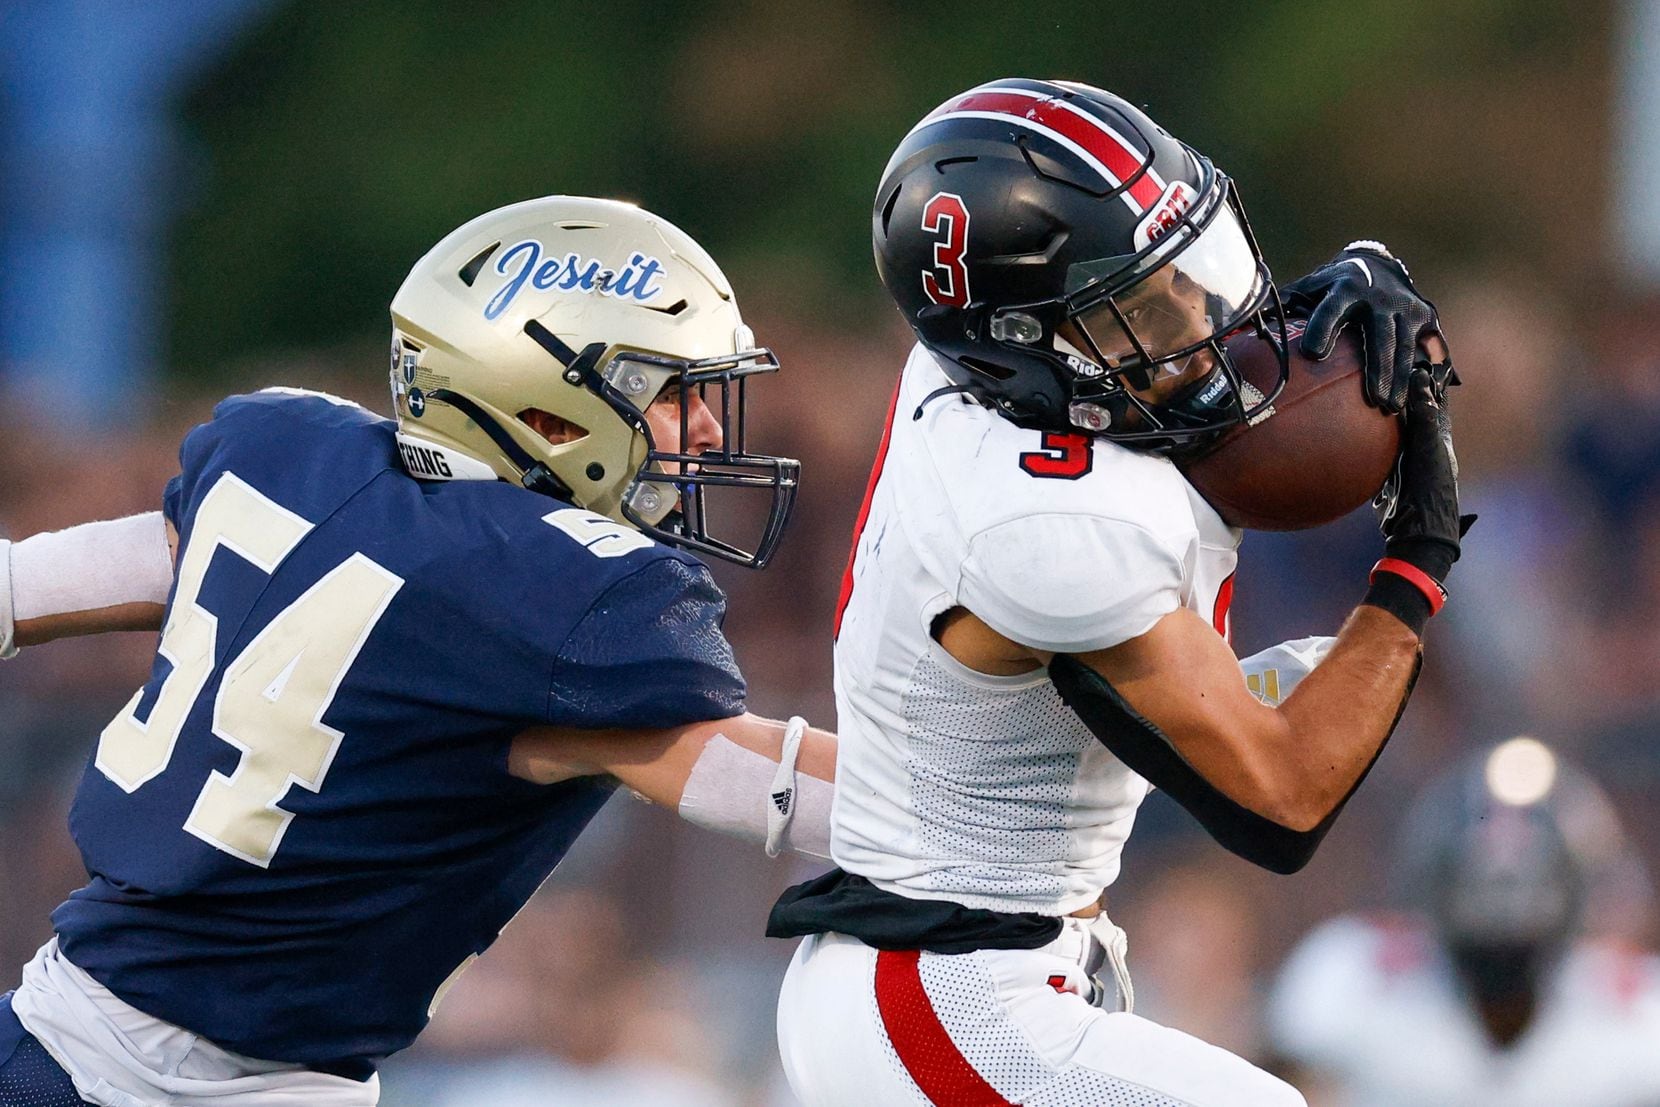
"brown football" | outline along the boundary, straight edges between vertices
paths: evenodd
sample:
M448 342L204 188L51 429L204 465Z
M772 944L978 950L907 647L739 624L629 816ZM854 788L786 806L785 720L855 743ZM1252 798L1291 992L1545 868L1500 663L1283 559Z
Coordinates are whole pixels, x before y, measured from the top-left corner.
M1303 327L1301 319L1288 322L1291 351L1288 383L1267 413L1251 425L1232 428L1207 454L1180 465L1186 477L1227 522L1235 526L1261 530L1301 530L1334 521L1370 500L1386 481L1401 447L1400 420L1367 404L1363 396L1361 346L1353 328L1345 327L1326 361L1305 360L1296 349ZM1247 381L1266 392L1277 377L1278 366L1273 347L1255 333L1245 333L1227 343L1228 353Z

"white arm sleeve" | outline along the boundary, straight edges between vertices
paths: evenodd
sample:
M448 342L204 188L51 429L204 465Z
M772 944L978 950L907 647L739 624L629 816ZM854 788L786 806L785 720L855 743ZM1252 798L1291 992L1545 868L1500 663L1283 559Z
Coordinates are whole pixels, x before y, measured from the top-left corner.
M61 531L36 535L20 542L0 544L0 657L14 654L15 622L41 617L95 610L135 603L165 604L173 581L173 565L164 518L159 511L112 521L88 523Z
M1249 691L1268 707L1277 707L1295 688L1329 653L1336 639L1328 636L1316 636L1286 642L1269 648L1240 661Z
M958 602L995 630L1018 643L1036 649L1072 654L1107 648L1143 634L1179 606L1184 574L1182 559L1153 533L1133 522L1059 513L1027 517L984 530L971 541L959 582Z
M9 541L0 541L0 660L8 660L16 656L18 650L15 644L15 622L13 592L11 582L11 553L13 544Z
M711 830L763 843L770 857L787 850L830 860L830 812L834 785L810 775L797 773L794 764L804 720L791 719L792 742L787 735L782 761L776 762L719 734L706 743L685 785L678 812L687 821Z

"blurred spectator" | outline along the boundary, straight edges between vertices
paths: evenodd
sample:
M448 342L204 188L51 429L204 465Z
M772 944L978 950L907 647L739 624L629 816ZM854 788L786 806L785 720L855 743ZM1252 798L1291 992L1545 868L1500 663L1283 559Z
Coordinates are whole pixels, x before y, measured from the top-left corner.
M1192 850L1185 859L1175 856L1158 860L1156 869L1147 869L1145 857L1133 864L1136 871L1156 871L1157 877L1123 914L1108 905L1131 938L1130 967L1136 993L1135 1013L1193 1035L1253 1061L1262 1057L1257 977L1263 970L1263 902L1251 892L1261 883L1258 874L1208 844Z
M442 999L428 1032L403 1062L389 1065L384 1076L384 1107L557 1107L598 1104L654 1104L666 1107L726 1107L737 1102L737 1093L721 1084L710 1063L716 1052L707 1025L698 1018L689 980L648 957L619 906L597 892L547 888L506 929L487 957L465 973Z
M1315 1107L1651 1107L1660 1097L1660 960L1608 937L1630 928L1653 901L1599 789L1535 739L1517 737L1435 781L1412 810L1403 829L1401 914L1368 917L1346 915L1322 924L1292 953L1269 1008L1274 1046Z

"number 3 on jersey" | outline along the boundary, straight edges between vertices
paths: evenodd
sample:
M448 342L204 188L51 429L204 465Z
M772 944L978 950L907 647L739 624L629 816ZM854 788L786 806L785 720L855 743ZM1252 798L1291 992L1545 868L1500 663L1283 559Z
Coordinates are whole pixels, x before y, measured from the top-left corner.
M343 734L321 723L347 671L404 581L359 552L337 566L279 614L226 666L213 709L213 733L242 753L231 776L214 771L199 794L184 829L219 850L268 868L293 815L277 806L294 784L319 791ZM145 720L136 715L143 692L135 696L101 734L95 765L106 777L130 794L166 770L186 721L213 673L218 626L216 617L197 603L213 555L222 546L270 575L314 526L264 496L232 474L225 473L202 501L179 568L176 594L158 651L173 664Z
M965 260L970 217L964 201L956 194L941 192L935 194L924 207L921 227L924 231L940 236L933 248L933 267L922 272L924 292L932 303L962 307L967 305L970 299L968 276Z

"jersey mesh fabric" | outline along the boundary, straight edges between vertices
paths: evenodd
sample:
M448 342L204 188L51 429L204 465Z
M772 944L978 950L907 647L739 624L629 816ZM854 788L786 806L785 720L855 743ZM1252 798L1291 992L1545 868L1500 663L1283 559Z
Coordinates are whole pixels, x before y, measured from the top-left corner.
M918 968L923 987L940 1021L964 1058L984 1079L1011 1103L1023 1103L1025 1094L1051 1079L1056 1073L1039 1057L1030 1041L1010 1017L998 998L995 980L978 955L922 955Z
M977 955L922 955L917 967L932 1008L961 1055L1006 1102L1029 1107L1189 1107L1185 1102L1098 1070L1072 1065L1057 1070L1045 1062L1000 1001L993 975ZM891 1063L909 1084L913 1081L890 1042L884 1037ZM913 1063L926 1063L926 1059L913 1059Z
M69 1076L53 1059L41 1044L32 1037L24 1037L10 1059L0 1066L0 1107L82 1107L87 1101L80 1098Z
M1065 1071L1054 1080L1022 1099L1022 1107L1190 1107L1187 1101L1173 1098L1136 1084L1121 1080L1097 1071L1075 1067Z
M1140 790L1123 809L1126 770L1093 772L1080 790L1080 772L1107 767L1095 761L1114 761L1045 679L1014 686L978 686L960 678L929 653L918 662L906 695L905 712L911 723L908 764L921 858L936 860L925 886L972 906L998 909L1011 898L1050 904L1077 895L1076 876L1087 874L1097 891L1116 875L1116 848L1129 829L1112 824L1134 810ZM1096 803L1116 809L1097 819Z

